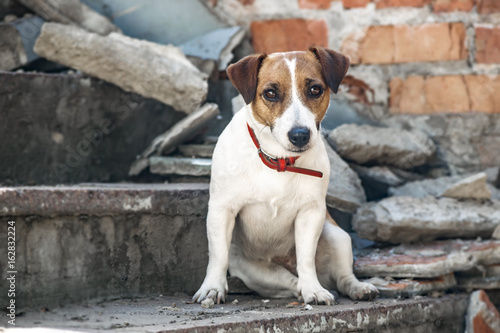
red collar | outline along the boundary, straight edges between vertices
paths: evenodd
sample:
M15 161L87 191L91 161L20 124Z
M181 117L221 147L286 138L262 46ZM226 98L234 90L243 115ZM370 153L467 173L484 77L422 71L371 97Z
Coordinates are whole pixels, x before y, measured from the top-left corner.
M312 176L322 178L323 174L322 172L293 166L295 162L300 156L297 156L285 158L274 158L265 153L261 148L258 140L253 130L247 122L247 127L250 135L256 147L257 147L259 156L264 164L268 167L279 172L283 172L288 171L290 172L303 174Z

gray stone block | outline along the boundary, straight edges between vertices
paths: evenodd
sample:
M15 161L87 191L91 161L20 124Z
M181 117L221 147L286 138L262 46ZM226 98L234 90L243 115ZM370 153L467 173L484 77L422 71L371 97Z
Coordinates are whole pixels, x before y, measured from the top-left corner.
M370 203L361 207L353 218L353 228L361 238L398 244L410 242L425 241L441 238L453 238L458 237L473 238L477 237L490 238L494 230L500 223L500 201L460 201L449 198L438 199L431 197L420 198L404 197L391 197L376 203Z
M431 157L435 151L435 147L432 141L423 133L416 130L410 131L394 128L383 128L366 125L361 126L352 124L347 124L336 128L328 134L328 140L332 146L342 158L361 164L369 164L388 165L398 167L404 169L409 169L426 163Z

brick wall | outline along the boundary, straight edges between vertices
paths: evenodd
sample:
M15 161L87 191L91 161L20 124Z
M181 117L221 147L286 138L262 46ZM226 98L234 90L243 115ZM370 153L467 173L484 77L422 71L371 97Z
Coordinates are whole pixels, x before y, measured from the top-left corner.
M500 112L500 0L258 0L219 0L210 2L215 11L232 24L239 24L247 28L256 52L271 52L297 50L304 50L313 45L328 46L351 56L350 82L361 82L373 92L372 96L361 96L358 89L344 86L343 93L355 92L354 101L367 104L380 114L420 114L482 112L490 114Z

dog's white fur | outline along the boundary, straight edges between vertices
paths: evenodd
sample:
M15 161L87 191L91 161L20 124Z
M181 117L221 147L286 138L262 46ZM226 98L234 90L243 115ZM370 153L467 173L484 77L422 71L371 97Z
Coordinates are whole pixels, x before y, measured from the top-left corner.
M302 297L305 302L332 304L335 298L326 288L335 288L354 299L372 298L378 292L372 285L359 282L353 275L351 241L349 235L335 224L325 221L326 211L325 200L330 171L330 165L321 136L316 127L314 115L298 98L294 80L295 62L284 58L287 63L293 83L292 103L275 123L273 130L255 120L250 103L236 114L219 138L213 157L207 229L209 244L209 263L205 280L193 299L199 302L208 297L217 302L224 301L228 288L226 276L228 268L231 275L238 277L251 289L266 297ZM320 178L288 172L278 173L263 164L247 130L247 122L254 130L263 150L271 155L280 157L298 155L290 151L292 145L286 135L291 128L297 125L311 129L311 138L306 150L300 154L295 166L321 171L324 176ZM287 256L295 247L297 276L272 259ZM279 58L280 54L270 56Z

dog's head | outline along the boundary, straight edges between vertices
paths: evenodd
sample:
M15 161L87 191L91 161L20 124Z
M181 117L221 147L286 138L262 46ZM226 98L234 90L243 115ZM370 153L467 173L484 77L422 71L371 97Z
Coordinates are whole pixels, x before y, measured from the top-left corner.
M321 122L329 105L330 97L330 90L337 94L338 88L348 69L350 62L348 57L334 51L323 48L315 47L306 52L294 52L251 55L230 66L227 70L230 80L243 97L246 103L250 105L253 116L261 124L269 127L276 140L285 150L297 153L304 152L312 146L317 138Z

